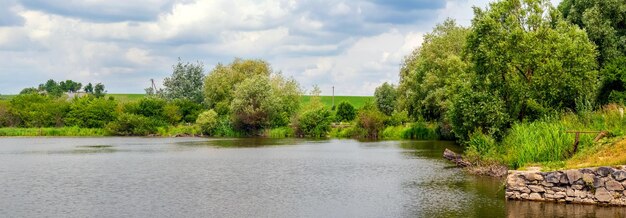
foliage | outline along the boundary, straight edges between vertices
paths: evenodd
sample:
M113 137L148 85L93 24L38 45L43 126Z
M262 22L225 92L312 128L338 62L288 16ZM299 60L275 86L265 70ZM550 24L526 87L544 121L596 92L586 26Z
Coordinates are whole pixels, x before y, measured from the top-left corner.
M27 94L23 95L19 95L13 98L10 102L11 106L10 113L14 115L22 127L59 127L63 126L63 119L68 111L69 107L68 103L62 100L54 99L50 96L35 94Z
M76 126L86 128L104 128L107 123L116 119L117 115L116 111L117 103L116 101L102 98L95 98L87 96L88 97L75 98L70 105L69 111L65 119L65 124L68 126Z
M332 120L332 116L330 111L327 107L318 106L316 107L309 107L298 115L293 123L295 130L295 134L299 136L312 137L318 138L322 137L326 137L330 129Z
M449 99L457 92L458 88L463 81L469 80L467 70L469 64L463 57L462 53L466 43L466 38L469 32L468 28L459 26L452 20L448 19L434 28L433 32L429 33L424 36L424 41L421 46L415 49L411 55L405 57L400 73L400 82L398 88L398 93L397 110L403 111L407 111L409 116L416 120L423 118L423 119L436 121L443 120L443 118L449 108Z
M362 133L361 137L376 139L380 137L381 133L384 129L384 123L387 118L386 115L376 109L371 107L366 106L360 110L357 116L357 127L361 129Z
M186 123L191 123L195 122L199 114L202 110L202 105L187 99L174 99L171 103L178 107L181 116L182 116L181 120Z
M167 115L165 112L165 107L168 103L164 100L159 98L147 97L143 98L137 102L132 102L124 105L124 112L139 115L146 117L151 117L156 119L163 120L163 121L168 120Z
M199 114L195 124L199 125L203 134L212 135L214 134L217 128L219 123L219 119L218 115L215 111L211 109L212 110L205 111Z
M394 110L396 101L396 91L393 85L391 85L386 82L381 85L381 86L376 88L374 96L375 98L375 103L379 111L380 111L386 115L389 117Z
M157 133L159 127L163 127L167 125L164 121L135 114L123 113L118 116L116 120L106 125L106 129L107 133L112 135L129 136L133 135L138 136L144 136Z
M463 89L453 100L453 106L448 112L448 116L450 120L454 134L462 141L467 140L470 133L478 130L498 138L502 136L509 122L508 113L507 115L504 101L498 98L496 93L489 93L482 91L475 91L467 89Z
M52 128L0 128L0 136L106 136L107 134L104 129L96 128L90 128L68 127L54 127Z
M516 169L529 163L534 163L552 161L561 161L568 157L569 152L571 152L573 147L574 135L565 133L567 129L562 123L556 122L550 122L539 121L530 123L522 123L513 125L509 133L502 143L507 149L506 157L508 165Z
M373 96L334 96L334 101L336 105L337 106L338 106L337 102L345 102L343 101L350 103L355 109L359 109L360 108L368 101L369 101L373 100ZM333 103L333 96L324 96L320 95L319 97L321 101L324 105L328 107L332 107ZM301 104L303 105L309 103L310 101L311 96L310 95L306 95L301 97Z
M215 109L216 112L221 115L229 114L229 108L234 97L235 93L235 89L240 83L249 78L259 75L269 77L272 71L270 66L267 62L260 60L245 60L237 58L231 63L227 65L219 64L210 72L209 72L204 81L204 92L205 102L209 108Z
M232 120L236 128L248 134L253 134L262 129L270 127L272 116L276 116L278 111L277 104L277 99L272 95L270 82L268 78L264 76L254 76L245 80L237 86L233 100L231 104L230 110L232 113Z
M280 74L275 74L270 77L271 89L271 93L272 97L276 99L277 114L272 117L271 124L272 127L287 126L289 123L290 119L300 108L300 100L302 93L302 91L298 83L295 79L291 78L286 78Z
M479 87L489 93L495 93L500 100L505 103L508 116L519 121L526 119L526 115L529 111L528 105L533 104L541 108L547 108L559 111L567 109L575 110L575 99L591 99L597 86L596 77L595 46L589 40L586 33L576 26L566 22L550 4L549 0L506 0L492 3L486 11L475 7L475 17L472 22L472 27L467 40L467 54L473 70L478 78L474 80L474 87Z
M14 126L18 122L15 116L11 113L11 108L10 110L11 105L6 101L0 101L0 127L5 127Z
M626 56L615 59L604 67L601 72L602 78L601 85L599 89L598 96L596 101L598 105L605 105L609 103L626 103Z
M271 138L279 138L294 137L295 135L294 131L292 128L286 127L277 127L279 128L274 128L267 130L266 131L265 136Z
M30 87L31 88L25 88L21 90L19 94L21 95L26 94L37 94L39 93L38 89Z
M47 83L41 84L39 86L39 91L44 91L49 95L56 97L60 97L63 93L63 91L57 82L51 79L46 82Z
M436 126L428 124L424 122L416 122L409 128L402 132L402 138L405 139L427 140L436 140L440 138L436 131Z
M394 111L386 122L386 125L389 126L398 126L403 125L408 122L409 122L410 119L409 119L407 111L403 111L399 112L398 111Z
M163 114L166 119L167 122L173 125L177 124L181 121L182 117L182 114L180 108L176 105L171 103L167 103L163 108Z
M74 81L72 80L65 80L67 81L63 81L59 82L59 87L62 91L67 92L76 92L81 90L82 84Z
M94 90L94 88L92 84L93 83L88 83L83 89L85 93L88 93L93 94Z
M567 20L577 25L586 31L590 39L598 46L599 53L598 60L601 67L607 63L616 58L626 56L626 3L622 0L587 0L583 1L577 0L563 0L560 4L558 8L565 18Z
M93 95L98 98L103 97L106 95L105 86L101 83L97 83L94 88L94 90Z
M352 104L346 101L342 101L338 106L337 108L335 117L337 122L344 122L344 121L348 122L354 120L356 116L356 111Z
M163 83L164 87L164 95L168 100L179 99L185 99L197 103L202 103L204 98L203 95L203 89L204 69L203 64L199 62L195 64L188 62L184 63L179 59L178 63L172 67L173 71L171 77L166 77Z

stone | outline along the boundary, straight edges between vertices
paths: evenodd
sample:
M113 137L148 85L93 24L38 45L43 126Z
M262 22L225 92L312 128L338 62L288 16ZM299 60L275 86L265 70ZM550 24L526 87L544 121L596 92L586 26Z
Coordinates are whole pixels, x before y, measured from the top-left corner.
M582 175L582 177L583 181L587 184L592 184L594 181L595 175L593 174L588 174L586 173Z
M577 197L573 199L572 202L577 203L582 203L582 199L578 197Z
M544 196L545 198L550 200L555 199L555 196L552 194L544 194Z
M554 184L550 182L544 181L540 183L542 184L541 185L545 187L550 187L554 186Z
M566 197L565 200L567 202L571 202L575 199L571 197L570 197Z
M547 194L553 194L556 192L550 189L546 189L545 192Z
M529 194L527 193L522 193L521 195L520 193L520 198L523 199L528 199L529 198Z
M565 173L567 176L569 183L572 184L578 180L582 177L582 173L577 170L569 170L565 171Z
M542 193L546 191L543 187L534 185L531 185L527 187L533 192L540 193ZM620 186L621 188L621 183Z
M550 184L559 183L561 174L557 172L550 172L552 173L547 173L545 177L545 182L552 183Z
M626 171L620 170L613 172L613 174L612 174L614 179L618 181L621 181L626 180Z
M604 188L598 188L600 189L596 189L595 197L598 201L603 202L609 202L614 199L613 198L613 197L609 191L608 191Z
M584 169L580 169L579 171L584 174L586 173L587 174L595 174L595 171L593 169L585 168Z
M605 178L595 177L594 176L593 184L592 182L594 188L604 187L605 185L605 184L606 179Z
M575 195L575 191L572 189L568 189L567 188L566 195L570 197L574 197Z
M524 174L525 179L529 181L539 181L544 180L543 176L542 176L538 173L533 172L529 172Z
M575 191L575 196L579 198L583 198L587 197L587 193L586 191L576 190Z
M530 194L528 199L531 200L541 200L542 198L540 194L538 193L532 193Z
M566 190L565 188L561 187L552 187L551 189L556 192L565 192Z
M619 182L612 180L610 180L605 183L605 185L606 189L610 191L620 191L624 190L624 187Z
M523 193L531 193L531 190L528 188L526 187L522 187L524 188L520 188L519 191Z
M593 204L597 203L592 199L588 198L587 199L583 199L582 202L582 203L589 204Z
M555 198L560 199L564 198L566 197L566 193L564 192L557 192L554 194Z
M600 175L600 176L604 177L608 176L608 175L613 173L614 169L607 167L600 167L596 169L596 174Z
M506 186L511 188L516 187L524 187L525 185L525 180L514 174L510 174L507 178Z
M571 188L575 190L579 190L583 189L584 186L582 185L572 185Z
M559 183L564 184L569 184L569 182L568 178L566 174L560 174L559 179Z

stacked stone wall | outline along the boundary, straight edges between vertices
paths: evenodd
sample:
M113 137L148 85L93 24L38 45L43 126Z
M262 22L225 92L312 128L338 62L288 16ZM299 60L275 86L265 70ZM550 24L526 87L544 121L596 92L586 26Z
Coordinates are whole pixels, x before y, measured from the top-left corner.
M516 200L549 201L567 203L596 204L626 206L626 166L618 167L603 167L578 169L549 172L517 171L509 171L507 176L505 197L508 199Z

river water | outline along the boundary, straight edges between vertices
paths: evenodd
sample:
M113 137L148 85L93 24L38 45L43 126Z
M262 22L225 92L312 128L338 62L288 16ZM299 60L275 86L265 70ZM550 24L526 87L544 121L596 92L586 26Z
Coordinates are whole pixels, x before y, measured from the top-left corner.
M160 138L0 138L0 217L7 217L543 217L615 217L624 215L624 208L618 208L526 202L508 202L504 200L503 180L467 175L440 157L444 149L461 150L452 143L433 141L395 141L361 142L354 140L247 139Z

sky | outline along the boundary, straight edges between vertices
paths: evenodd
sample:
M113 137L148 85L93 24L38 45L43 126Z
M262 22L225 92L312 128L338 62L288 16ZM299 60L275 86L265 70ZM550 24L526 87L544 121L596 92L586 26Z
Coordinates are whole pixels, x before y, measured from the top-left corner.
M180 59L185 62L202 62L207 73L218 63L228 64L236 57L267 60L272 66L273 70L296 79L306 91L318 84L324 95L330 95L334 85L336 95L373 95L375 88L384 82L397 83L399 68L403 58L421 44L423 35L447 18L455 19L460 25L469 26L473 17L472 6L486 7L490 0L231 0L27 0L0 0L0 94L14 94L26 87L35 87L49 79L78 81L84 83L103 83L109 93L144 93L144 88L150 87L150 79L155 79L158 87L162 87L161 81L172 73L172 66Z

